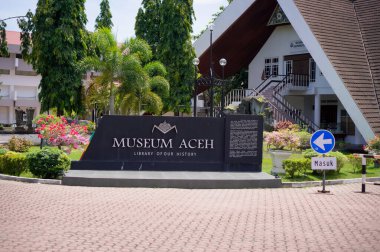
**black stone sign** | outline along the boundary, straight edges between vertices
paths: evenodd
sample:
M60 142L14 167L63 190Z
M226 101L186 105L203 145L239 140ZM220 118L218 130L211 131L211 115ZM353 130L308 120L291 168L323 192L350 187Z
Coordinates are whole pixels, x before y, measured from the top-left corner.
M80 161L73 161L71 169L82 170L157 170L196 171L261 171L262 153L262 116L232 115L224 118L163 117L145 116L105 116L100 120L99 125L88 147L84 153Z

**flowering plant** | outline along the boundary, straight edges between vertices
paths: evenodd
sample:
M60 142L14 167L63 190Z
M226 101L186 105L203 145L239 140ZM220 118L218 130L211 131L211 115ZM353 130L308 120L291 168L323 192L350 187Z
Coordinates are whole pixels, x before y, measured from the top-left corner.
M275 126L275 130L280 131L278 130L283 130L287 129L293 131L299 131L300 129L299 125L297 124L292 123L291 121L285 120L283 121L279 121Z
M369 144L365 146L365 150L376 153L380 153L380 135L376 135L378 136L374 136L376 137L367 143Z
M43 125L47 125L53 123L59 122L61 119L60 117L56 117L53 115L39 114L33 121L33 123L35 123L37 128L41 127Z
M288 130L280 130L278 131L268 132L264 133L265 142L267 143L268 147L268 149L277 150L291 150L299 148L301 144L299 136L296 135L294 131Z
M38 137L42 139L46 139L48 143L54 146L58 146L59 148L64 150L65 152L70 153L72 148L76 149L80 148L80 146L88 144L89 140L87 136L87 127L85 126L72 123L73 124L68 124L66 119L63 117L56 117L52 115L44 116L43 115L36 118L35 122L37 125L36 132L38 133Z

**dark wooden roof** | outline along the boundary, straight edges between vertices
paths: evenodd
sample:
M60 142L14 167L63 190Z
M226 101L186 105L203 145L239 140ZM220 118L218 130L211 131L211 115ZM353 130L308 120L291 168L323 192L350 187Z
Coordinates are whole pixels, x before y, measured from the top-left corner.
M376 134L380 134L380 27L380 0L320 0L316 1L304 0L294 0L302 15L337 72L373 130Z
M221 68L219 65L219 59L223 58L227 59L227 65L225 68L225 76L230 76L240 71L243 67L247 67L252 60L267 40L275 28L274 26L266 26L276 6L277 2L276 0L257 0L213 43L213 54L214 70L218 76L221 76ZM199 57L200 61L199 70L205 76L209 76L210 47Z

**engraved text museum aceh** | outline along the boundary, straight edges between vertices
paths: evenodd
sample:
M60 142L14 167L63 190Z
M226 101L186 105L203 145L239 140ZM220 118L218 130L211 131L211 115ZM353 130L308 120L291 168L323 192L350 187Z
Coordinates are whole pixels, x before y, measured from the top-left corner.
M71 170L139 170L162 171L254 171L261 172L262 154L262 140L263 125L261 116L241 115L231 115L224 118L163 117L145 116L105 116L101 119L94 135L87 149L84 153L80 161L72 161Z

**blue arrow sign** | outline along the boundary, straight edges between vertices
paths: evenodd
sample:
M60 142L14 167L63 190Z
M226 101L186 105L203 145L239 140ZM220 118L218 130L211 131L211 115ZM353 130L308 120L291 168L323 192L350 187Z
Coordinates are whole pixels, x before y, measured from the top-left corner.
M314 132L310 140L310 144L312 149L317 152L321 154L324 154L329 152L334 148L335 144L335 139L333 135L330 131L324 130L319 130L315 132Z

